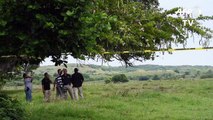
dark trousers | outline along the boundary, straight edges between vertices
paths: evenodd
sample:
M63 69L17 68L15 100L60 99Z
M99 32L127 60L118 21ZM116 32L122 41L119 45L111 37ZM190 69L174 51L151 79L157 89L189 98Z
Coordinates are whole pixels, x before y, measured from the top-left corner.
M64 98L64 91L63 87L56 87L56 97L59 97Z
M32 100L32 90L30 89L26 89L25 91L26 97L26 101L31 102Z

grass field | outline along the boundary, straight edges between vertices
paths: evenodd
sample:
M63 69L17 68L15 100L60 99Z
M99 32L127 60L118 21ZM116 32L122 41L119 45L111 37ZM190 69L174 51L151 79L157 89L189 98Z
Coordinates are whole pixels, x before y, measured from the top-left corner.
M33 103L26 103L24 99L24 94L23 90L6 90L10 95L20 100L27 113L26 118L33 120L101 120L181 120L213 120L213 79L208 80L172 80L150 81L145 81L141 82L137 81L132 81L128 83L116 84L106 84L99 82L88 82L84 84L84 91L85 99L77 101L73 101L69 100L65 101L61 100L55 100L53 99L51 103L44 103L42 94L40 89L34 89L33 94ZM56 95L53 93L52 98Z

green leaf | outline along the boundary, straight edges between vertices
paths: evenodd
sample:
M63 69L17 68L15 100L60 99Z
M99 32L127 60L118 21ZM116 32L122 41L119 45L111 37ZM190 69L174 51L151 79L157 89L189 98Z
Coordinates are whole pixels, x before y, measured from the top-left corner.
M2 36L6 35L6 32L0 32L0 36Z
M69 9L66 13L66 15L71 17L72 16L74 15L74 11L71 12Z
M54 24L51 22L46 22L45 26L43 27L48 28L54 29L52 28L54 28Z
M7 22L8 21L0 20L0 24L2 27L6 26Z

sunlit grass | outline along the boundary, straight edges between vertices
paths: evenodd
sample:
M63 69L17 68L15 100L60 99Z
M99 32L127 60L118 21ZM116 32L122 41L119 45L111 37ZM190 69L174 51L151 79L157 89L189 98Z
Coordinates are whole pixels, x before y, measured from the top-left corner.
M213 119L213 80L163 80L159 81L146 81L142 82L136 81L132 81L128 83L120 84L105 84L101 82L88 82L84 84L84 89L85 99L77 101L67 100L68 101L58 100L54 99L55 95L52 91L52 103L47 103L43 102L43 97L42 92L38 88L33 90L33 99L32 103L26 103L24 99L24 94L23 90L12 90L6 91L12 96L20 100L22 104L26 109L27 113L26 118L33 120L69 120L74 119L103 120L124 120L122 119L131 120L161 119L164 120L166 119L171 120L188 119L192 120L196 119L209 120Z

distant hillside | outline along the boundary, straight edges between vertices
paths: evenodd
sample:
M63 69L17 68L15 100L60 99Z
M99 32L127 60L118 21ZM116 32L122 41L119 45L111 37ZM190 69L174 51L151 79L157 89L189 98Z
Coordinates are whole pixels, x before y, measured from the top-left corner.
M117 67L107 66L91 65L93 64L87 65L71 64L67 64L67 69L69 74L72 74L75 67L79 68L80 72L82 73L85 78L85 81L101 81L110 80L114 75L121 74L125 74L129 80L166 80L185 79L190 79L188 80L196 79L200 79L213 78L213 66L171 66L151 65L142 65L130 67ZM62 67L54 66L42 66L33 71L34 84L41 84L41 81L45 72L48 72L52 80L54 80L56 75L57 69L62 69L65 67L61 66ZM6 83L9 85L15 85L13 84L21 85L23 84L23 80L22 75L16 75L18 76L12 79L15 79Z
M139 77L147 76L151 78L156 75L160 76L162 79L185 78L192 78L199 77L206 73L213 74L213 66L171 66L151 65L142 65L130 67L117 67L107 66L91 65L93 64L87 65L71 64L67 64L68 73L72 74L75 67L79 68L80 72L84 75L87 80L103 80L110 79L113 75L118 74L124 74L130 78L131 79L135 79L137 80L141 78ZM43 66L34 70L35 75L39 76L38 80L39 79L41 79L40 76L43 77L43 73L47 72L51 75L54 76L54 75L59 68L63 69L65 67L47 66Z

